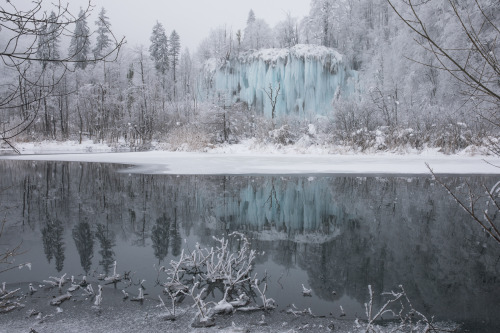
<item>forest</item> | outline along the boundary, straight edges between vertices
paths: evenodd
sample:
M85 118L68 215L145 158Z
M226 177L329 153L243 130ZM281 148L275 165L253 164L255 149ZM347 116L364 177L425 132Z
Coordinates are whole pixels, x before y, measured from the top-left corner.
M119 13L107 13L106 8L94 8L98 13L96 22L88 22L93 7L84 8L72 16L66 7L54 5L47 10L42 0L36 0L30 9L20 10L8 1L1 9L0 64L0 134L3 147L15 148L17 142L91 140L120 149L148 150L154 149L202 151L221 144L239 143L250 139L253 143L281 146L297 144L328 147L337 146L362 152L423 150L434 147L445 153L456 153L464 150L494 152L498 138L498 119L500 107L500 3L495 0L400 1L394 0L311 0L309 12L298 18L285 13L281 22L272 27L251 10L241 27L215 26L194 51L182 47L182 36L159 21L152 22L150 40L139 46L126 44L112 33L112 17ZM327 89L313 79L309 86L324 99L323 110L307 106L307 89L289 84L298 76L284 77L293 57L301 60L297 68L307 80L317 76L344 75ZM248 98L240 98L241 82L251 81L251 64L261 61L266 80L255 86ZM268 60L264 55L282 52L286 55L280 60ZM231 90L221 82L231 76L236 80ZM296 107L284 107L280 99L290 98ZM319 62L316 72L306 69ZM282 62L282 72L272 70ZM306 47L309 53L296 54ZM263 108L253 102L260 99ZM317 94L309 98L318 101Z

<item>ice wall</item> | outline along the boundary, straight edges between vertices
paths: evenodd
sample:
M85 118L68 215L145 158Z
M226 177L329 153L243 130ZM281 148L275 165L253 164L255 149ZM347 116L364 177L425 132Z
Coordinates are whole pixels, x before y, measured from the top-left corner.
M289 49L268 49L246 52L218 66L207 66L212 69L213 85L211 86L212 96L218 103L227 106L239 101L247 103L250 107L271 117L271 102L265 91L269 91L271 85L275 91L280 84L280 90L276 105L276 116L293 114L298 115L306 113L325 114L332 110L332 102L335 97L342 97L351 95L355 89L357 78L357 72L346 68L341 55L333 49L315 45L297 45Z

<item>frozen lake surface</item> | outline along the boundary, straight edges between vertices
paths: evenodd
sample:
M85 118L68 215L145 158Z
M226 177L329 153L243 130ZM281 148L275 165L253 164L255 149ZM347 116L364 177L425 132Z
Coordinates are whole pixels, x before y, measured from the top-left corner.
M128 171L132 173L199 175L218 174L387 174L429 174L426 162L436 173L445 174L500 174L500 168L495 166L500 164L500 159L495 157L444 155L440 154L406 155L385 154L367 155L354 155L274 154L240 153L227 154L219 153L192 153L153 151L151 152L78 154L22 155L1 156L0 159L55 161L70 161L112 163L134 165Z

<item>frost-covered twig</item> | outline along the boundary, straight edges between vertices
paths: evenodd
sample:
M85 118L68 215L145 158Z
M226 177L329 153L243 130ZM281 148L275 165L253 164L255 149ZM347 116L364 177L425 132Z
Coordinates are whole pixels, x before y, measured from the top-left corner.
M203 293L205 292L205 288L203 288L196 296L195 294L195 290L198 286L199 284L200 283L196 282L191 289L189 294L192 298L194 302L193 308L195 306L198 310L198 315L200 318L200 320L206 320L209 318L208 313L207 305L204 301L202 297Z
M302 295L305 296L311 297L312 295L312 290L305 287L303 283L302 285Z
M65 278L65 276L68 274L64 273L61 277L50 277L48 278L52 280L43 280L44 283L48 284L52 287L58 287L60 291L61 290L63 285L67 282Z
M138 296L131 299L131 301L137 301L142 302L144 300L144 296L143 289L141 286L139 289L138 287L139 292Z
M4 300L12 298L19 290L20 292L20 288L14 290L13 291L7 292L2 296L1 295L0 300Z
M167 307L160 295L158 295L159 298L162 306L170 313L170 319L174 320L176 316L176 307L177 297L182 294L182 295L187 294L182 290L178 290L174 292L172 292L169 288L165 288L165 292L167 293L171 300L171 308Z
M273 309L276 307L276 303L274 299L270 298L267 298L266 294L267 288L267 283L264 283L264 286L262 290L260 288L258 284L258 279L255 279L253 284L252 286L260 295L260 297L262 301L264 310Z
M399 318L399 323L385 331L390 332L419 332L423 333L434 332L451 332L455 331L436 327L432 319L430 320L423 314L414 308L403 287L400 284L398 292L393 291L381 293L390 298L381 306L379 310L375 312L373 306L373 292L371 286L368 286L369 292L369 302L364 304L367 318L366 323L356 319L356 326L367 333L380 331L379 327L374 323L378 320L382 319L383 315L388 314L393 318Z

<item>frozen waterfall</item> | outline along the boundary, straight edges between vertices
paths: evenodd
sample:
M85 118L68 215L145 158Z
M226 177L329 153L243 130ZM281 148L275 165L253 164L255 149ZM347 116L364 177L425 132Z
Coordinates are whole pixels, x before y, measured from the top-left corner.
M271 102L265 90L269 91L270 86L276 91L279 84L280 90L276 103L276 116L285 115L301 115L305 113L319 114L323 115L332 110L332 103L333 99L340 96L345 97L351 95L356 90L357 72L346 67L340 54L333 49L315 45L297 45L288 49L267 49L246 52L219 65L213 60L205 65L204 75L210 79L203 81L210 83L205 86L204 99L210 96L219 105L229 106L237 102L246 102L248 106L271 118Z

